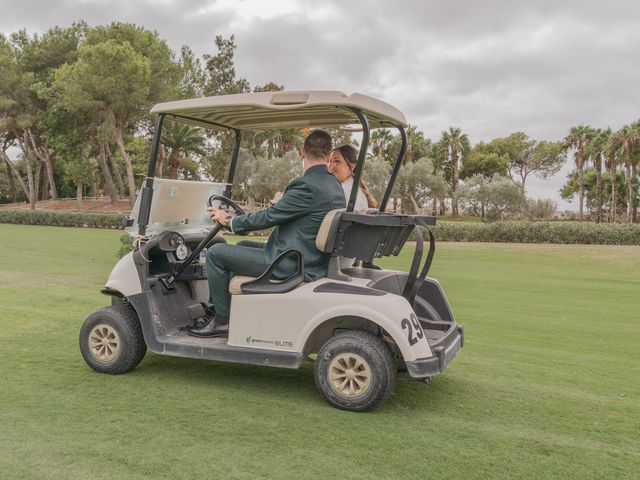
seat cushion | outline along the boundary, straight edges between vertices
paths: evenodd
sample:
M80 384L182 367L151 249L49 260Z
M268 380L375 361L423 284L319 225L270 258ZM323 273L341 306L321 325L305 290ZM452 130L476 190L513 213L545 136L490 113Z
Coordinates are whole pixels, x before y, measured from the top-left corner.
M242 295L241 287L244 283L255 280L257 277L244 276L238 275L239 276L234 276L231 280L229 284L229 293L232 295Z
M238 275L238 276L233 277L229 284L229 293L232 295L242 295L243 293L241 288L243 284L252 281L258 277L242 276ZM298 288L308 283L309 282L303 282L295 288ZM273 283L280 283L276 280L272 280Z

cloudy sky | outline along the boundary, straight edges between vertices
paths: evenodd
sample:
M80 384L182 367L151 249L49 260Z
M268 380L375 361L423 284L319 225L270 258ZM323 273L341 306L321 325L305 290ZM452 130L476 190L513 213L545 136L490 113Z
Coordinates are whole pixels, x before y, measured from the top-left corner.
M640 117L640 2L633 0L532 0L526 1L504 0L394 0L322 1L300 0L213 0L205 1L167 0L64 0L45 2L34 0L0 0L0 29L5 35L25 27L29 33L40 33L55 25L65 26L80 18L95 26L113 21L132 22L157 31L177 52L184 43L199 54L214 53L213 40L216 34L235 34L237 75L246 77L252 85L275 81L290 89L330 89L374 95L400 108L409 120L434 140L450 125L461 127L474 143L522 130L535 139L556 140L562 138L570 127L581 123L616 129ZM545 181L532 178L527 185L530 196L553 198L564 208L575 209L575 204L562 203L557 192L570 168L569 164L555 178Z

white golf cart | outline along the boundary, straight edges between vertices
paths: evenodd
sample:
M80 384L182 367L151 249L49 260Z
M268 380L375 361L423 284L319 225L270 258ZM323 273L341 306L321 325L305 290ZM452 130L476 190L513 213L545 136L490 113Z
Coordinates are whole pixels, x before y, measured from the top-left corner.
M426 276L434 254L434 239L427 227L435 224L435 217L394 214L385 210L407 146L406 121L402 113L386 103L364 95L327 91L254 93L203 98L158 104L151 111L158 114L146 179L126 230L134 236L136 248L115 265L102 292L112 297L112 306L97 310L86 319L80 331L80 348L87 365L99 372L119 374L133 370L143 358L147 348L158 354L296 369L305 361L315 362L315 378L319 391L333 406L352 411L367 411L379 407L392 395L398 370L406 370L411 378L429 381L433 375L441 373L463 345L463 328L457 324L439 282ZM364 132L347 211L331 211L323 220L315 246L329 257L327 277L305 284L301 254L293 249L284 253L258 278L235 277L229 286L232 297L228 338L196 338L183 329L205 315L202 302L208 302L209 294L204 265L200 262L200 251L216 242L224 242L219 224L212 226L205 209L207 205L225 206L239 214L244 213L229 197L239 154L242 131L285 128L344 127L356 125ZM195 182L154 178L164 118L201 127L235 133L235 144L228 168L227 183ZM362 213L353 213L358 184L363 170L370 128L398 128L403 143L379 209ZM411 232L416 231L416 247L409 273L381 269L372 263L375 258L399 254ZM280 260L292 254L297 260L298 271L283 281L272 280L271 273ZM430 246L424 262L421 225L428 232Z

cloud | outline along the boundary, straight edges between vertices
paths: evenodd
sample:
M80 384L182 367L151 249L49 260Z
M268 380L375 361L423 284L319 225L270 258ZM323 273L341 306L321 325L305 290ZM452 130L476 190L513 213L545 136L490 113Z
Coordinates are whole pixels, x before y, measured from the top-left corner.
M42 32L54 24L69 25L73 20L84 19L94 26L115 20L131 22L156 30L176 51L185 43L198 54L212 53L215 34L236 35L236 72L256 86L273 80L291 89L339 89L348 93L356 91L381 98L401 109L409 120L433 139L451 125L462 127L474 143L522 130L535 139L561 139L571 126L582 123L615 129L640 117L640 96L636 93L640 80L640 3L620 0L554 1L485 0L481 2L426 0L341 2L336 0L267 2L260 0L177 1L73 0L44 3L33 0L16 1L0 0L0 30L6 34L24 27L30 32ZM531 181L531 193L548 192L548 186L564 183L563 171L547 183Z

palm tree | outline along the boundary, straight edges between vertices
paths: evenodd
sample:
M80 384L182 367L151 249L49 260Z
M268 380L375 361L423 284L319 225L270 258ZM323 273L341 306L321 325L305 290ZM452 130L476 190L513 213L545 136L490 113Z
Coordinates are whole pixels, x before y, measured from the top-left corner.
M267 129L255 131L254 141L254 145L258 150L266 146L267 159L272 159L274 156L281 157L289 151L302 146L306 137L302 131L298 129L274 130Z
M614 222L616 221L617 211L617 167L619 160L619 136L615 133L610 133L604 147L605 165L610 175L611 191L609 214L609 221Z
M413 163L422 158L430 156L432 145L431 140L424 136L423 132L418 130L416 126L410 126L406 129L407 143L405 155L402 163ZM399 155L402 141L400 135L391 136L391 141L386 146L386 150L383 156L393 165L396 161ZM379 141L377 137L375 141Z
M183 124L172 122L169 127L164 129L162 140L165 146L169 149L170 153L168 159L170 173L169 177L172 179L178 179L178 170L183 156L187 157L192 154L205 155L206 153L204 149L205 140L200 134L199 129Z
M415 162L421 158L423 158L428 155L431 144L431 140L424 136L423 132L419 131L416 126L410 126L407 130L407 140L408 140L406 156L407 160L411 162Z
M591 126L580 125L579 126L571 128L569 133L564 139L564 145L566 150L573 148L576 150L575 157L576 166L578 171L579 189L579 220L583 221L583 215L584 195L585 191L584 184L584 175L585 149L595 132Z
M621 153L625 162L627 191L627 222L632 224L633 220L634 205L635 201L634 197L633 180L635 176L635 172L638 161L637 151L640 146L640 120L630 125L623 126L617 133Z
M637 179L637 167L640 163L640 119L632 123L631 125L635 132L635 137L636 139L634 144L635 146L632 152L633 157L632 168L632 179ZM637 214L637 203L633 201L632 210L632 221L635 222Z
M287 129L280 131L278 139L278 146L276 153L278 157L282 157L288 152L302 147L307 135L305 135L301 129Z
M377 129L372 132L370 138L370 145L371 151L373 156L386 157L388 153L390 145L394 138L390 130L385 128Z
M454 218L459 216L457 195L458 177L458 169L460 158L470 150L470 145L467 133L463 134L460 128L450 127L448 131L442 131L442 135L439 144L439 148L443 155L447 157L450 161L451 167L451 178L452 190L451 194L452 200L452 214Z
M596 172L596 202L597 206L596 217L596 223L600 223L602 214L602 207L603 201L602 196L603 192L602 181L602 158L605 154L607 143L611 135L611 128L605 129L597 129L594 135L586 147L586 152L589 158L593 161Z

